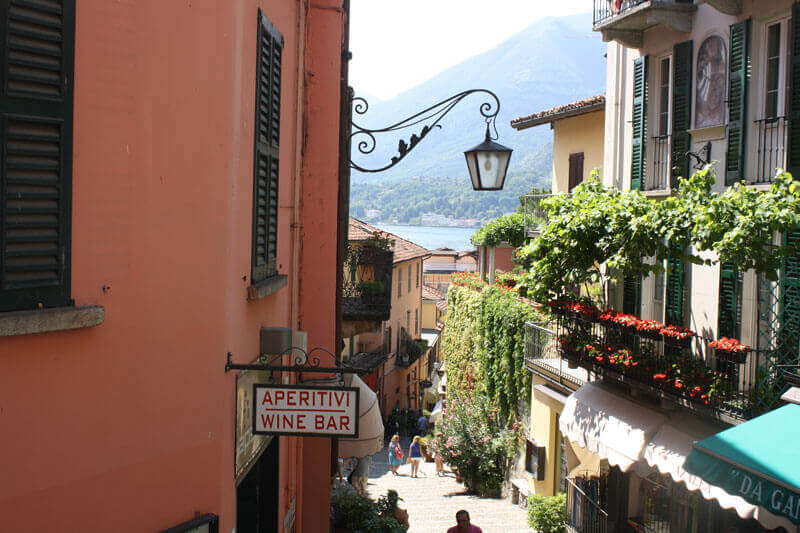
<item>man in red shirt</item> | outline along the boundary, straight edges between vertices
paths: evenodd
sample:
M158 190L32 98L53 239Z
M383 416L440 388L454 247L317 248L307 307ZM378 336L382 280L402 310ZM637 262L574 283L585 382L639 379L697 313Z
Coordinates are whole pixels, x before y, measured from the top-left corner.
M447 533L482 533L482 529L471 524L469 514L466 510L459 510L456 514L457 525L452 527L447 530Z

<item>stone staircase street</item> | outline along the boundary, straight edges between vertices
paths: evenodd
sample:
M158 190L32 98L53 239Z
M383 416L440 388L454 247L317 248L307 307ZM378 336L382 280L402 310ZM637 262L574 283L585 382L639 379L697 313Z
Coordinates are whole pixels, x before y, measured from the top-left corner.
M375 499L390 489L395 489L403 500L399 505L409 512L410 533L437 532L445 533L449 527L456 525L455 515L458 510L465 509L469 512L472 524L478 526L486 533L534 532L526 524L526 515L525 510L513 504L507 499L480 498L476 496L466 494L463 484L456 482L454 475L446 466L446 476L436 476L434 463L422 463L420 467L420 478L410 478L410 464L402 465L399 470L400 475L392 475L388 463L388 451L385 449L372 458L368 491L369 496ZM403 439L403 449L407 452L409 443L407 439Z

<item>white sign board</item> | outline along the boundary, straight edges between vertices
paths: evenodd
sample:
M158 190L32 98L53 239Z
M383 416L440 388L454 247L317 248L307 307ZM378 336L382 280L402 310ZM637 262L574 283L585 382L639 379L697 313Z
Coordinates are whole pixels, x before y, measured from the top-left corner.
M359 408L359 389L351 387L324 387L292 385L255 384L253 398L253 433L306 436L326 436L340 438L354 438L358 436Z

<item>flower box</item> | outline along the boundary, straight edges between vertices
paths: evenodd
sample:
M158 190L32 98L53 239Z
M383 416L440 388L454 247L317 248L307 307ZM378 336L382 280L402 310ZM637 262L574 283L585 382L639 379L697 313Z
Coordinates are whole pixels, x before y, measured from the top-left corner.
M661 329L660 332L666 345L682 348L690 347L692 339L696 336L696 333L689 329L673 325L669 325Z
M748 351L733 351L727 350L715 349L715 354L718 359L731 362L738 364L742 364L746 362Z
M665 326L656 320L640 320L636 326L637 332L643 338L654 340L661 340L662 336L660 332Z
M709 346L715 350L715 356L719 359L740 364L744 363L751 348L741 343L736 339L731 339L723 336L722 338L711 342Z

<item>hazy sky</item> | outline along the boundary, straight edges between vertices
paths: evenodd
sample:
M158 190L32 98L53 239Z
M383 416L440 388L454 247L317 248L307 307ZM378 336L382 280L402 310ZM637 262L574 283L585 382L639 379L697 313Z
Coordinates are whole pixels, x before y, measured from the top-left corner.
M434 76L443 70L481 52L489 50L542 17L567 15L591 11L592 0L405 0L400 2L387 0L351 0L351 25L350 46L353 56L350 68L350 83L357 93L388 99Z

